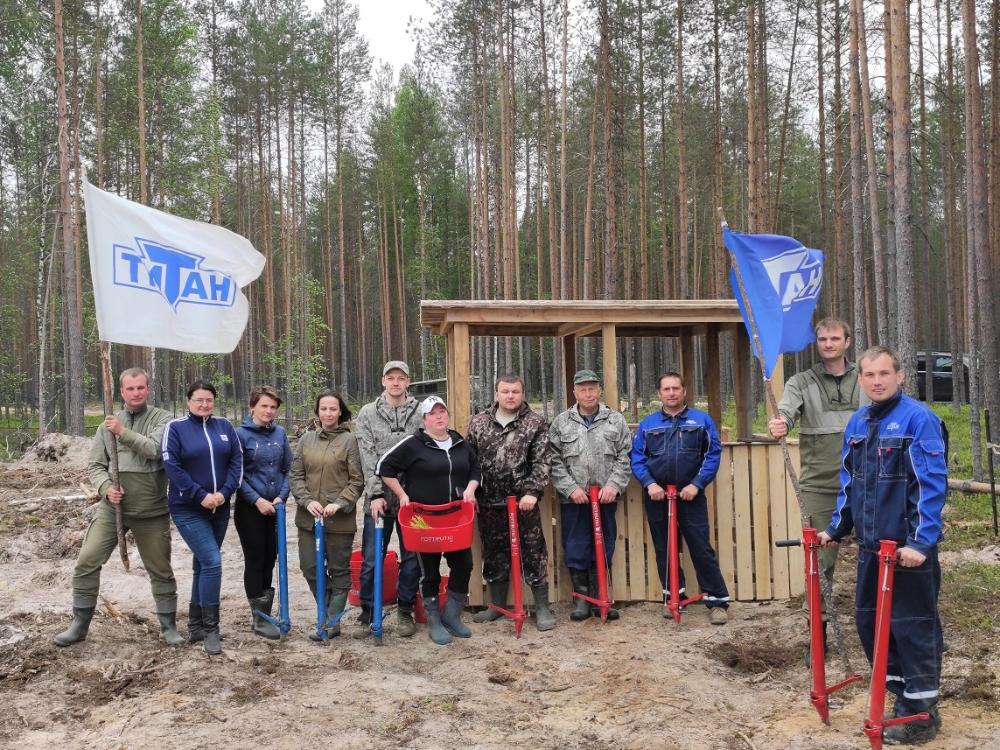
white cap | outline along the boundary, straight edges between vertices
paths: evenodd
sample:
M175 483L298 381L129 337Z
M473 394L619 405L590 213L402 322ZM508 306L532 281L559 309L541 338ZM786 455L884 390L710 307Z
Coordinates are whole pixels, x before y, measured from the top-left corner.
M436 395L431 395L426 398L420 403L419 412L421 416L427 415L433 410L435 406L440 405L444 407L447 412L448 408L446 402Z

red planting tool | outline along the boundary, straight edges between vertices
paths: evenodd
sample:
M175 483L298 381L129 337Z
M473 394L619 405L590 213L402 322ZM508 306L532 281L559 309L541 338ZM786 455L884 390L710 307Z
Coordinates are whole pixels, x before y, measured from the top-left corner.
M881 540L879 553L879 585L875 616L875 637L873 651L869 706L869 714L864 723L864 732L868 737L873 750L881 750L883 743L883 732L885 728L914 721L927 721L930 717L927 712L887 719L883 718L886 688L886 678L890 632L894 571L896 563L897 543L889 540Z
M777 542L776 546L783 547L803 545L805 549L806 596L809 613L810 635L810 655L812 678L811 701L818 712L824 724L829 725L829 695L842 689L848 685L861 679L859 675L850 675L843 680L830 686L826 685L825 664L826 649L824 641L818 553L820 547L815 528L803 528L803 540L786 540Z
M681 616L680 612L683 607L704 598L704 593L681 600L679 593L679 551L677 513L677 502L678 494L676 485L666 485L666 496L668 504L668 575L669 597L666 608L672 616L676 623L680 623Z
M602 621L606 621L608 612L613 603L609 595L607 581L607 571L604 542L603 537L599 499L600 488L596 485L589 485L588 492L592 516L598 587L598 597L595 598L574 592L572 596L584 599L599 608Z
M514 610L510 611L494 603L488 606L514 621L516 637L520 636L524 622L527 616L523 603L522 575L518 517L518 501L516 496L508 496L506 501L508 516L509 538L511 558L510 569L510 578L513 583L514 599Z

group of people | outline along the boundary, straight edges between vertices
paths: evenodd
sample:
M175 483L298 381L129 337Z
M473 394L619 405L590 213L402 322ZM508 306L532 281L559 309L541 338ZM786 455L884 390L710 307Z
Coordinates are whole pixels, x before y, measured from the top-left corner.
M419 401L408 393L410 374L406 362L389 361L382 370L382 394L353 417L346 401L335 391L322 391L315 400L316 428L304 433L293 449L275 417L282 398L268 385L252 389L249 414L239 428L212 414L217 390L199 379L188 388L188 414L178 419L146 403L150 384L144 370L130 367L119 376L124 409L107 417L94 438L89 475L102 500L83 542L73 577L73 622L54 638L63 647L85 638L95 609L101 568L116 546L115 505L119 505L148 572L162 636L170 645L184 642L176 626L176 585L170 565L170 517L194 556L187 638L210 654L220 654L219 612L222 546L232 503L244 557L244 584L255 634L274 640L281 635L272 622L276 507L294 496L301 570L315 596L317 576L327 577L328 621L346 607L358 500L364 512L358 639L369 637L373 613L376 522L384 521L384 555L396 530L399 547L396 634L408 638L416 632L414 614L419 589L426 612L428 637L439 646L473 634L462 620L473 570L471 548L441 553L407 551L399 519L400 508L412 502L435 506L458 501L476 504L490 602L506 609L511 567L506 498L516 496L523 578L533 593L536 627L543 632L557 625L549 604L546 547L538 501L551 481L559 504L564 558L577 597L569 619L580 622L600 613L592 601L600 589L589 490L597 489L607 571L616 546L615 506L633 476L641 484L664 598L668 584L667 487L678 488L677 522L713 625L728 621L729 594L710 540L706 488L715 480L723 450L712 417L688 404L685 379L677 372L664 372L656 382L660 408L642 420L633 434L623 414L603 403L600 377L592 370L579 370L573 378L574 404L549 424L528 405L521 376L500 376L491 407L474 416L465 437L451 428L447 404L435 395ZM931 719L890 727L886 741L919 741L934 736L940 723L937 705L942 643L936 600L941 576L936 553L946 486L945 432L940 421L924 406L902 394L903 374L896 354L882 346L867 350L855 365L846 358L851 336L844 321L827 317L816 326L819 363L789 379L769 432L783 438L798 422L802 463L801 486L805 508L822 541L822 573L832 583L837 543L854 530L860 545L856 599L858 633L871 659L879 539L894 539L900 546L887 681L899 717L927 711ZM322 519L326 546L325 570L318 570L312 544L316 519ZM120 486L111 484L110 435L118 440ZM504 617L495 607L472 618L481 624ZM440 594L442 556L449 569L446 593Z

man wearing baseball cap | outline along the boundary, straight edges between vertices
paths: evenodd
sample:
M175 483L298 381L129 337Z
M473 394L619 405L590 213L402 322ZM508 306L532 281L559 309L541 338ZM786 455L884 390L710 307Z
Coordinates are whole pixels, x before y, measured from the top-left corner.
M380 458L398 442L418 429L421 424L417 400L408 394L409 368L404 361L392 360L384 365L382 373L383 392L378 398L362 407L355 421L355 432L359 445L365 482L364 499L364 523L362 541L363 561L360 574L362 611L354 638L365 638L371 633L375 556L374 542L375 518L380 514L384 517L383 556L388 548L393 528L397 529L400 553L400 564L397 585L398 601L396 633L403 637L412 636L416 629L413 611L420 575L419 564L415 554L405 549L397 520L399 501L395 494L385 486L374 470Z
M575 372L573 392L576 404L556 417L550 428L549 437L552 461L551 478L561 505L562 540L566 564L571 574L574 592L595 597L598 589L593 529L587 489L590 484L600 486L601 521L607 568L613 555L616 535L615 504L629 483L631 434L624 416L600 402L602 391L599 378L593 370L586 369ZM578 597L570 619L581 622L596 612L587 601ZM607 619L617 619L620 613L610 609Z

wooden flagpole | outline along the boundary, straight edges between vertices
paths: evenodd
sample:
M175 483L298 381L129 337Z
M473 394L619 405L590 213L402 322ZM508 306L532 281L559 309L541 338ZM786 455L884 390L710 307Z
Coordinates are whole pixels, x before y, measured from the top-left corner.
M110 346L108 342L101 340L100 348L103 376L103 395L105 416L114 415L113 382L110 363ZM130 563L126 541L121 503L113 504L119 551L125 571L129 571ZM115 434L107 431L110 438L110 472L112 487L116 490L120 490L119 464L117 438Z
M778 406L771 381L767 374L765 360L757 325L750 300L745 288L741 271L734 252L726 244L726 247L750 328L756 357L760 366L769 412L772 417L779 417ZM837 647L843 662L845 674L853 674L849 658L838 619L836 615L830 583L822 573L819 577L824 606L828 614ZM800 521L802 528L811 527L812 522L805 510L797 472L791 459L786 436L782 436L778 441L781 447L786 471L793 487L800 514ZM721 229L729 228L721 206L718 210Z

